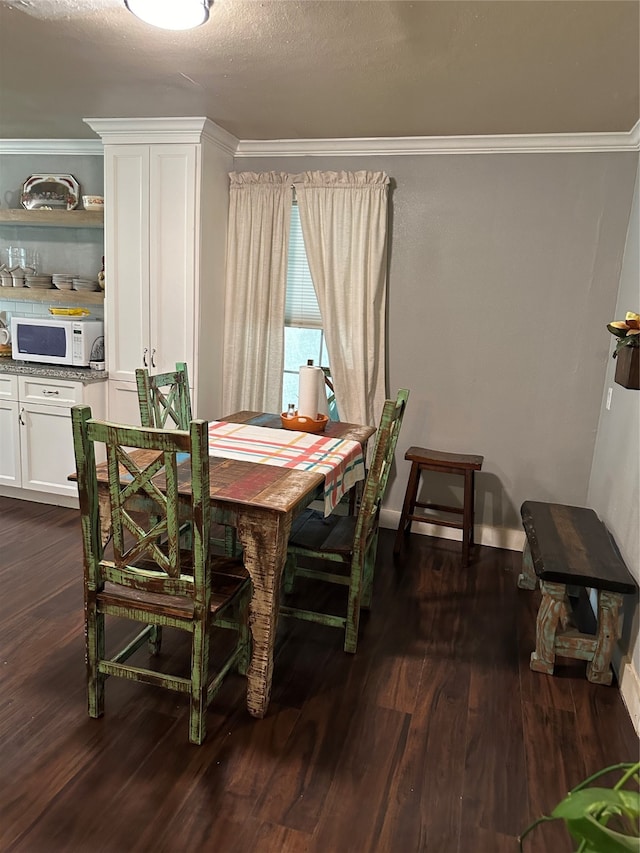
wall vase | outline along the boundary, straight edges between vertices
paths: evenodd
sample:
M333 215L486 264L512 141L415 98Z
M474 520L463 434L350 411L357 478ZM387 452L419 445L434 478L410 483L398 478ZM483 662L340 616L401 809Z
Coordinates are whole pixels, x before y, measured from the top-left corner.
M626 388L640 390L640 347L625 346L619 349L616 358L615 381L618 384Z

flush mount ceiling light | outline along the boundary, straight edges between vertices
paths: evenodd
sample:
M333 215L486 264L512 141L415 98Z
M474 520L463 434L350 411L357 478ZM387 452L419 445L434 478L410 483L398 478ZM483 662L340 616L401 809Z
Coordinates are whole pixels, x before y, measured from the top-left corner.
M184 30L194 28L208 21L210 7L212 0L124 0L126 7L136 16L147 23L161 28L175 30Z

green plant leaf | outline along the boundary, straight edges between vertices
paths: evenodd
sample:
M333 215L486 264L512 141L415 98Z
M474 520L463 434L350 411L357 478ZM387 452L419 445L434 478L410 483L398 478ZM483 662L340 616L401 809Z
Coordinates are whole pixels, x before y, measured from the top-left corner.
M618 339L616 343L616 352L623 347L640 347L640 334L635 334L631 335L627 334L623 337Z
M636 791L592 787L583 789L571 793L555 807L551 814L553 818L573 819L588 815L595 815L603 811L609 814L623 814L632 819L637 819L640 814L640 793Z
M640 853L640 793L637 789L639 783L640 762L632 763L625 762L606 767L590 776L573 789L556 807L550 816L543 816L529 826L519 839L521 853L525 837L541 823L550 820L563 820L570 834L577 844L576 853ZM615 771L620 774L617 783L611 788L590 787L598 778ZM629 790L624 786L632 782L635 790ZM607 825L610 820L617 829L612 829Z
M588 846L579 848L588 853L640 853L640 839L618 833L601 824L594 818L589 816L565 821L572 837L579 842L586 840Z

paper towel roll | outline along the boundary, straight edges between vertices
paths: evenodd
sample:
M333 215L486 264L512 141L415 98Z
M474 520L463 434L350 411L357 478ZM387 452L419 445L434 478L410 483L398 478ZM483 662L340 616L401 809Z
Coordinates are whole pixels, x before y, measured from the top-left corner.
M299 376L298 415L317 419L320 383L324 384L324 375L322 369L318 367L305 365L300 367Z

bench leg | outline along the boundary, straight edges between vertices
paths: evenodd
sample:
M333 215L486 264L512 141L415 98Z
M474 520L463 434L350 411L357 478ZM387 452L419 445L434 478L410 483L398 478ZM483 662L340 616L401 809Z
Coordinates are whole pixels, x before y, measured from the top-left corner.
M537 579L532 560L530 548L528 540L526 540L523 552L522 571L518 578L517 584L519 588L532 590L536 588L537 584Z
M558 623L566 617L566 585L546 582L541 582L542 598L537 617L536 628L536 650L531 654L530 665L531 670L551 675L553 674L555 659L555 640Z
M621 594L601 590L598 594L598 629L593 659L587 664L587 677L590 682L599 684L610 685L612 680L612 673L610 665L615 644L620 635L619 613L622 602Z

